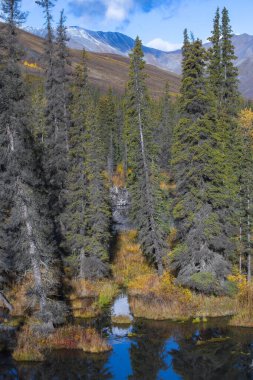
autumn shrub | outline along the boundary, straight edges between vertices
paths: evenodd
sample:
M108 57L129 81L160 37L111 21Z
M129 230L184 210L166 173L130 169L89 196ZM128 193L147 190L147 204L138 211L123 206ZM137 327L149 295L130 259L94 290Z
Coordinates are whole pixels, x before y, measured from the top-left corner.
M236 305L237 309L237 312L235 316L231 319L230 324L236 326L249 327L253 327L253 283L247 283L246 276L242 276L237 280L239 291L236 299L237 303Z
M94 318L100 315L101 314L101 310L99 306L98 305L96 298L82 298L78 299L75 299L70 301L71 309L72 309L72 313L75 318Z
M58 329L52 334L48 337L47 342L47 346L53 349L80 349L85 352L94 353L98 353L105 352L111 350L111 347L101 335L93 328L84 328L80 326L74 326L66 326Z
M13 358L17 361L43 361L44 357L43 352L39 343L40 338L38 334L33 331L29 326L24 326L18 336L17 345L13 353Z
M29 296L28 295L31 288L33 288L34 283L33 281L33 277L31 273L27 273L24 277L22 281L23 282L13 284L10 288L9 292L7 293L7 297L13 307L13 311L12 309L11 314L13 316L23 316L30 309L31 305L31 300Z
M129 283L129 292L131 296L131 310L136 317L144 317L144 318L160 320L165 319L177 319L188 318L194 314L194 308L196 307L192 299L192 293L187 289L175 284L175 279L168 271L162 276L160 277L156 274L143 275L136 278Z

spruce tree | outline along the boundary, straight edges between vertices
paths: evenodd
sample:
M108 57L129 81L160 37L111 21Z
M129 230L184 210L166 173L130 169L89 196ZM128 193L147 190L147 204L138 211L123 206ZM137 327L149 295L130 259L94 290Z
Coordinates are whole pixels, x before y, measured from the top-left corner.
M66 175L68 170L68 152L69 146L68 137L70 122L69 114L68 110L69 106L69 89L67 69L68 62L67 57L68 55L66 46L67 36L66 38L65 18L62 11L57 31L56 41L54 41L52 26L52 21L51 10L54 5L53 1L46 0L36 1L43 9L45 14L47 29L47 35L45 43L45 72L46 76L45 85L45 93L46 99L45 118L46 134L44 142L44 169L46 176L46 181L49 193L49 199L50 209L55 222L55 230L58 240L61 241L61 236L64 231L64 227L61 216L64 210L64 196Z
M222 104L224 111L232 115L236 115L238 111L239 102L238 100L239 96L238 87L238 69L236 68L234 63L236 58L232 41L233 34L230 22L228 11L225 7L222 11L221 39L221 63L222 75L221 88Z
M81 63L77 65L73 79L72 94L72 100L70 108L71 111L72 127L69 134L69 170L66 182L66 196L65 194L66 207L64 215L65 233L65 237L67 249L70 254L70 259L73 265L75 273L81 277L84 277L83 272L84 246L84 236L86 232L86 189L87 181L85 175L86 152L85 147L86 140L85 131L87 105L89 97L86 55L85 51L83 51Z
M20 56L18 47L16 27L24 20L24 15L20 10L20 0L3 0L2 5L2 12L7 23L4 29L4 53L5 57L1 72L1 112L0 116L1 134L1 149L4 159L1 166L0 179L7 201L8 213L5 217L7 233L7 239L4 247L14 264L13 268L20 280L27 271L32 273L33 285L30 293L31 305L34 306L33 302L40 304L38 316L52 327L52 323L59 320L59 303L55 302L50 296L58 296L57 287L56 263L51 232L51 224L47 214L47 203L44 198L43 185L38 176L37 160L33 150L33 141L28 117L29 111L29 106L27 98L27 90L23 80L19 65Z
M180 242L173 253L173 266L177 273L179 282L183 284L205 292L220 292L225 290L226 277L230 270L229 257L233 251L230 232L224 221L230 199L227 168L225 164L221 138L216 117L215 99L205 74L206 53L199 39L190 43L185 31L182 87L181 108L182 116L175 129L173 144L173 168L176 185L176 197L174 209L174 215Z
M98 112L92 100L88 105L86 123L86 145L85 143L86 154L85 177L87 178L86 197L86 221L87 225L84 237L84 258L82 264L82 272L86 278L94 279L103 277L108 275L109 250L110 236L111 212L109 204L109 189L106 185L104 170L106 159L103 147L102 135L98 118Z
M217 8L213 24L213 28L212 35L209 39L212 45L209 51L209 63L208 70L210 82L212 89L216 98L217 104L218 109L221 104L221 95L223 79L222 78L222 60L221 37L220 14L219 8Z
M105 145L105 153L107 157L107 167L105 168L108 172L110 179L112 178L113 174L116 164L116 157L118 148L117 145L117 126L118 128L117 122L116 105L113 96L112 90L110 89L106 96L101 96L99 104L99 122L101 127L101 131L103 134L103 141Z
M132 199L132 215L138 229L140 242L144 252L148 259L155 264L160 275L163 273L164 267L163 259L166 251L164 232L161 227L161 212L160 208L161 202L158 182L157 153L157 147L153 140L153 132L149 109L149 100L145 81L144 64L141 40L137 37L133 51L130 55L130 68L125 105L126 113L126 119L125 132L127 144L127 149L128 165L132 173L130 180L130 188Z
M232 30L227 9L225 7L222 11L222 19L220 24L220 14L218 8L214 20L214 26L211 39L212 46L209 52L209 63L208 68L210 84L214 92L216 98L217 112L218 118L217 123L219 130L219 134L222 142L224 154L224 163L227 168L227 173L229 186L225 191L230 192L231 196L224 220L230 231L230 236L234 235L234 240L236 235L240 233L238 209L240 206L238 202L240 198L239 194L240 160L240 145L241 147L240 137L237 132L237 118L240 102L238 87L238 70L235 66L235 60L234 47L232 41Z
M158 163L159 167L163 170L168 171L170 166L171 156L171 149L172 143L173 131L175 120L175 116L171 99L169 89L169 83L167 82L165 86L165 90L164 95L161 100L162 104L161 105L161 110L159 119L158 124L159 122L159 128L157 132L156 130L154 138L158 139L159 154Z
M86 56L83 52L82 63L77 65L74 82L72 90L73 94L71 109L72 119L73 125L70 132L69 167L70 169L67 178L67 184L66 201L67 205L64 217L66 228L66 240L68 248L71 253L70 259L73 264L75 274L82 278L95 279L103 277L108 274L108 256L109 243L110 211L108 201L109 197L108 190L105 186L105 181L104 172L106 165L106 158L105 145L103 140L105 131L101 131L98 115L98 111L95 107L87 80L87 71Z

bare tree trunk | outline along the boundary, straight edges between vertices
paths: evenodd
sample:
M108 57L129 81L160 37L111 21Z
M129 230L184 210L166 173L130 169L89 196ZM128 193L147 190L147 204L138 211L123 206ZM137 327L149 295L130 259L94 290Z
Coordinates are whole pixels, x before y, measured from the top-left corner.
M18 200L21 206L21 211L27 232L27 236L29 248L29 253L34 276L34 280L36 288L38 289L40 301L40 310L43 311L46 305L46 298L43 290L41 273L39 260L37 255L36 248L34 240L34 234L33 230L32 223L29 216L27 204L26 205L27 196L22 184L18 178L17 181L17 192ZM11 130L8 125L7 130L11 150L14 154L15 151L14 136Z
M4 293L0 292L0 300L10 312L13 310L13 307L7 299L3 294Z
M43 312L46 306L46 297L43 288L42 278L39 259L37 255L36 248L34 241L34 236L32 224L29 217L28 208L24 200L23 202L22 209L24 221L26 226L27 234L29 249L29 254L31 261L32 268L34 277L35 286L39 294L40 311ZM21 196L22 198L22 193Z

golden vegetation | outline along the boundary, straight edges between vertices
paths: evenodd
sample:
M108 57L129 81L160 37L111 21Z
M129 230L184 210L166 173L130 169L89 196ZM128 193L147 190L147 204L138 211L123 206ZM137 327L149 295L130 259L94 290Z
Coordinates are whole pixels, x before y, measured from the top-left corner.
M46 342L46 346L52 349L79 349L85 352L94 353L99 353L109 351L111 350L111 347L101 335L93 328L83 328L80 326L66 326L56 330L54 333L49 336Z
M110 351L111 347L101 335L93 328L84 328L80 326L73 326L71 325L59 328L49 335L44 337L37 333L26 324L21 331L18 336L17 346L13 353L13 358L17 361L43 361L45 358L45 353L47 350L68 349L78 349L90 353L100 353Z
M115 186L119 188L124 188L125 186L125 172L123 163L119 163L121 164L118 164L115 172L112 178L113 187L114 186Z
M17 361L43 361L45 358L41 348L39 344L38 345L39 339L39 335L32 331L29 327L30 326L25 326L21 331L19 334L18 339L17 346L14 352L13 353L13 358Z
M23 63L24 66L28 68L38 70L42 70L42 69L37 63L33 62L28 62L26 59Z
M9 292L7 293L7 297L13 307L13 309L11 313L12 316L23 316L29 310L30 306L30 301L28 296L27 295L29 291L33 286L33 278L31 273L27 273L23 279L22 283L15 284L11 287Z
M193 302L196 306L195 315L203 317L213 317L230 316L235 314L236 310L236 300L234 297L224 296L223 297L219 296L208 296L200 294L194 294L193 292L192 297Z
M239 293L237 297L236 310L237 311L234 317L230 320L230 325L234 326L249 327L253 327L253 285L252 283L248 284L247 285L246 280L245 278L245 283L241 283L240 289Z
M131 318L127 315L120 315L116 316L112 316L112 318L111 319L113 324L118 325L128 325L132 323Z
M101 314L103 308L109 305L112 301L118 294L119 290L118 286L114 282L107 280L99 281L95 282L87 280L81 279L71 281L71 285L72 291L69 296L70 303L74 317L79 318L91 318L96 317Z
M113 276L116 283L121 286L127 287L130 281L141 275L146 275L154 273L153 269L151 269L145 260L141 251L140 245L136 241L137 235L137 231L132 230L127 232L122 233L119 235L116 249L117 253L114 262L112 266Z

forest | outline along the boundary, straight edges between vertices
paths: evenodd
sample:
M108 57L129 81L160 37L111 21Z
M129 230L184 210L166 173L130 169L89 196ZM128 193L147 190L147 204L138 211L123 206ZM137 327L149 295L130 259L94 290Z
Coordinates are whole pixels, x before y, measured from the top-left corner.
M78 318L83 320L98 317L122 290L129 295L132 316L156 320L205 319L211 317L233 315L230 325L253 327L252 243L253 147L253 110L251 102L243 99L238 90L238 76L232 39L233 33L227 9L217 10L209 40L210 48L204 48L201 40L188 31L184 31L181 89L179 96L170 92L170 83L164 83L164 96L151 98L146 82L145 64L141 41L138 36L130 56L129 77L123 97L110 88L106 93L90 84L87 63L87 53L83 50L81 62L74 64L69 61L64 10L60 15L56 31L53 26L52 12L55 0L37 0L37 6L43 10L47 32L44 44L42 75L30 74L23 70L24 65L37 65L27 61L18 41L19 29L27 17L21 10L21 0L2 0L1 5L0 70L0 301L9 314L0 324L6 328L11 326L17 328L17 343L12 355L16 361L41 361L47 349L72 348L94 353L111 350L110 344L95 326L84 328L74 322ZM111 320L116 324L129 323L128 316L121 315Z

